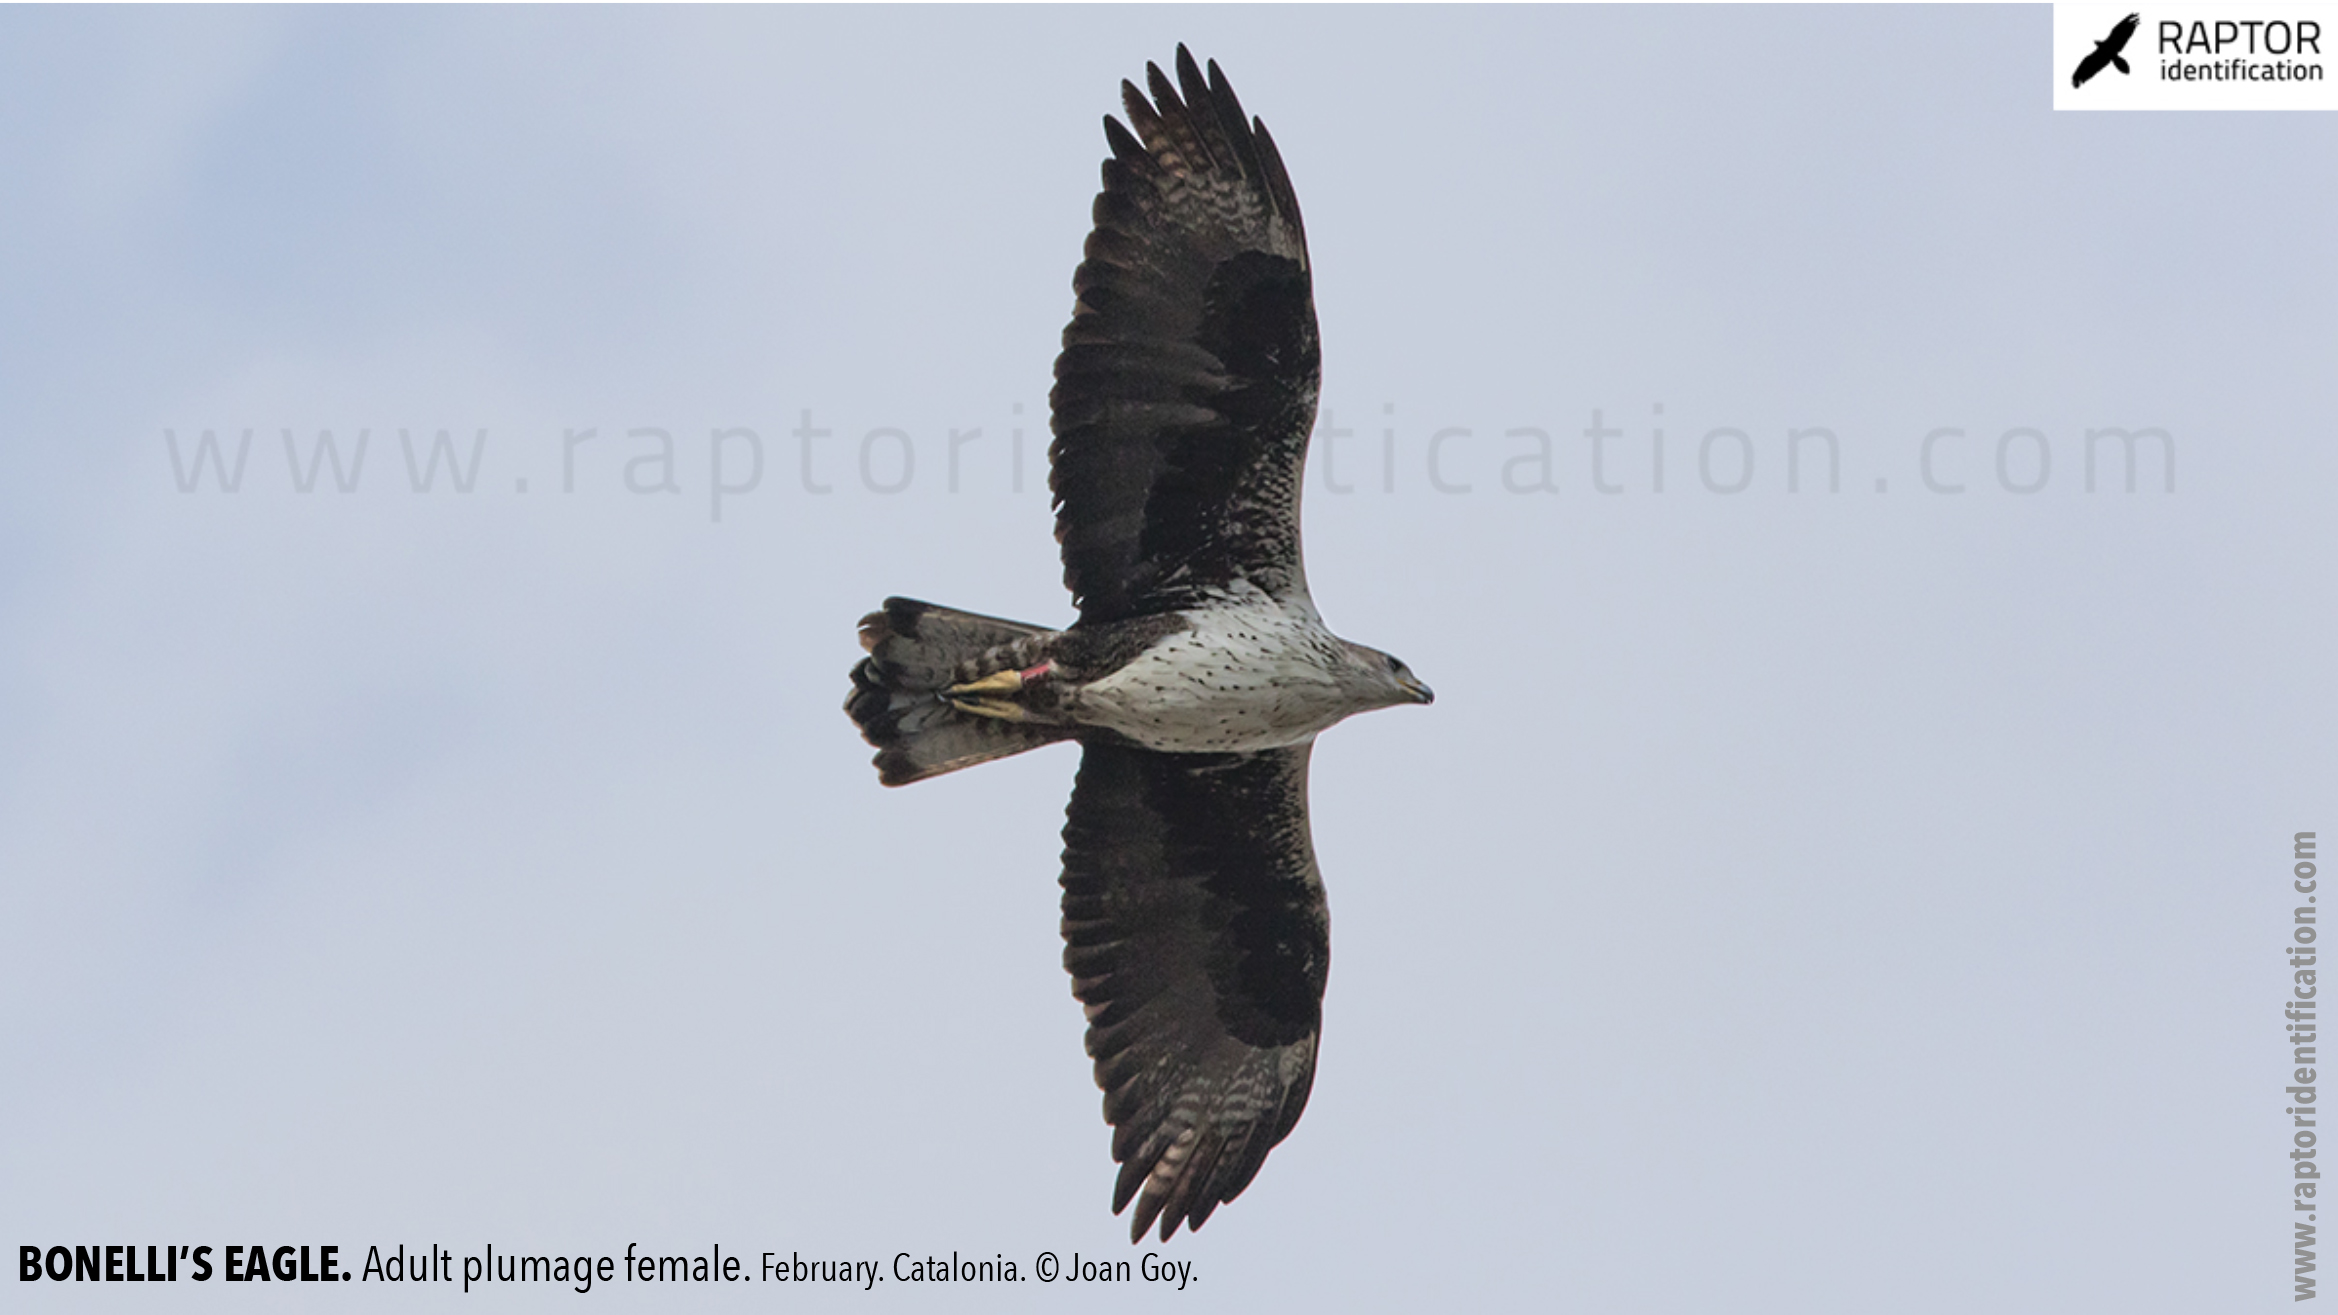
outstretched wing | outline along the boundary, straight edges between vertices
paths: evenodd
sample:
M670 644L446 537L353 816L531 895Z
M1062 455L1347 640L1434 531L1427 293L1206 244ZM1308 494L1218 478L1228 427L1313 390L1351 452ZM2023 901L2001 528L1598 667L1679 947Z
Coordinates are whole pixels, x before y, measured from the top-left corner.
M1062 884L1066 967L1090 1020L1086 1041L1113 1134L1116 1215L1136 1197L1132 1241L1158 1217L1164 1242L1182 1222L1197 1230L1219 1204L1238 1195L1301 1116L1312 1080L1328 960L1328 914L1309 834L1306 806L1308 745L1253 754L1168 754L1093 742L1087 746L1069 807Z
M1305 594L1297 523L1300 479L1318 393L1320 357L1303 228L1289 177L1263 124L1249 120L1214 61L1205 75L1180 45L1177 84L1148 64L1151 100L1124 81L1123 101L1135 134L1107 116L1108 158L1083 259L1074 276L1076 304L1054 372L1052 478L1066 581L1086 623L1188 607L1213 587L1243 578L1278 598Z

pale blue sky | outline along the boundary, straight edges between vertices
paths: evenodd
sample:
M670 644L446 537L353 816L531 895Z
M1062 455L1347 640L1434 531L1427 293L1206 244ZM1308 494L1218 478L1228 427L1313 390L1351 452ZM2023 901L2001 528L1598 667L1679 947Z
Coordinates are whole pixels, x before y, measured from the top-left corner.
M1307 213L1340 485L1309 471L1309 576L1336 628L1405 657L1440 699L1335 728L1315 754L1315 829L1335 917L1323 1060L1307 1117L1246 1194L1172 1247L1214 1307L1655 1311L2269 1310L2288 1293L2284 1020L2290 833L2333 823L2330 496L2338 468L2338 123L2326 115L2052 115L2046 8L1414 10L12 10L0 11L0 1039L0 1233L16 1244L313 1242L605 1253L643 1247L853 1256L1131 1253L1057 937L1055 869L1069 748L885 792L841 711L857 616L893 592L1049 623L1068 621L1043 488L1045 391L1118 83L1188 40L1274 129ZM2086 485L2086 430L2114 426L2173 435L2174 492L2155 457ZM1033 1284L872 1300L1013 1310L1140 1298ZM355 492L295 490L284 430L302 454L370 432ZM239 492L173 473L204 430L252 438ZM475 472L416 494L408 471L442 429ZM212 1285L171 1292L175 1309L295 1299ZM1787 432L1835 435L1839 492L1813 438L1788 491ZM42 1309L151 1295L12 1288ZM808 1298L755 1287L687 1298L726 1307ZM343 1300L418 1304L353 1283Z

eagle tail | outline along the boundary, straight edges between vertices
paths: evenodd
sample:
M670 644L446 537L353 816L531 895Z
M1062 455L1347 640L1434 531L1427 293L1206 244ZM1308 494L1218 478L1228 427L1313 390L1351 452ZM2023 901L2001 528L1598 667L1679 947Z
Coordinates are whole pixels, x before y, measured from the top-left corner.
M883 785L901 785L1053 743L1074 734L1070 727L1032 723L1010 715L976 713L944 696L944 691L1037 664L1056 631L901 598L891 598L860 622L860 641L869 654L852 671L853 690L844 707L877 753L873 759ZM969 702L1015 712L989 698Z
M2121 55L2114 54L2111 58L2111 63L2122 75L2132 72L2128 63Z

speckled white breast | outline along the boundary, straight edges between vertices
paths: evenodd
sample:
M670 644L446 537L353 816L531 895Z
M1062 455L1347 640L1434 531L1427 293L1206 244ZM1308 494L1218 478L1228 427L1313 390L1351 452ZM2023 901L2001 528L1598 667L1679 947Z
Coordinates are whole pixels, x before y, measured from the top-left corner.
M1224 604L1185 612L1188 627L1163 638L1143 655L1079 690L1075 715L1079 723L1109 728L1150 749L1172 752L1246 752L1298 745L1359 708L1339 684L1343 647L1304 598L1288 606L1252 588L1229 596Z

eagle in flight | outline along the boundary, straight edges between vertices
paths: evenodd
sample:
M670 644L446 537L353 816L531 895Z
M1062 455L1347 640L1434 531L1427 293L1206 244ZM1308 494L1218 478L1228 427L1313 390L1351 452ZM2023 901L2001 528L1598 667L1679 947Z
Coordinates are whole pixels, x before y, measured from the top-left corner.
M894 597L859 623L863 648L846 709L873 747L881 782L897 786L1066 739L1084 746L1064 829L1062 936L1117 1162L1114 1213L1134 1202L1132 1242L1157 1220L1162 1241L1239 1194L1300 1117L1313 1079L1328 961L1327 906L1309 832L1306 770L1316 734L1352 714L1433 697L1394 656L1334 636L1308 595L1299 536L1300 479L1319 392L1320 357L1303 223L1290 180L1264 123L1248 118L1214 60L1205 73L1180 45L1175 82L1148 64L1149 95L1122 83L1128 125L1104 118L1109 150L1051 393L1056 535L1079 619L1061 631Z
M2130 73L2130 66L2123 57L2123 51L2133 36L2139 24L2139 14L2131 13L2114 26L2110 33L2084 57L2073 73L2072 84L2074 89L2082 86L2108 66L2114 66L2122 74Z

